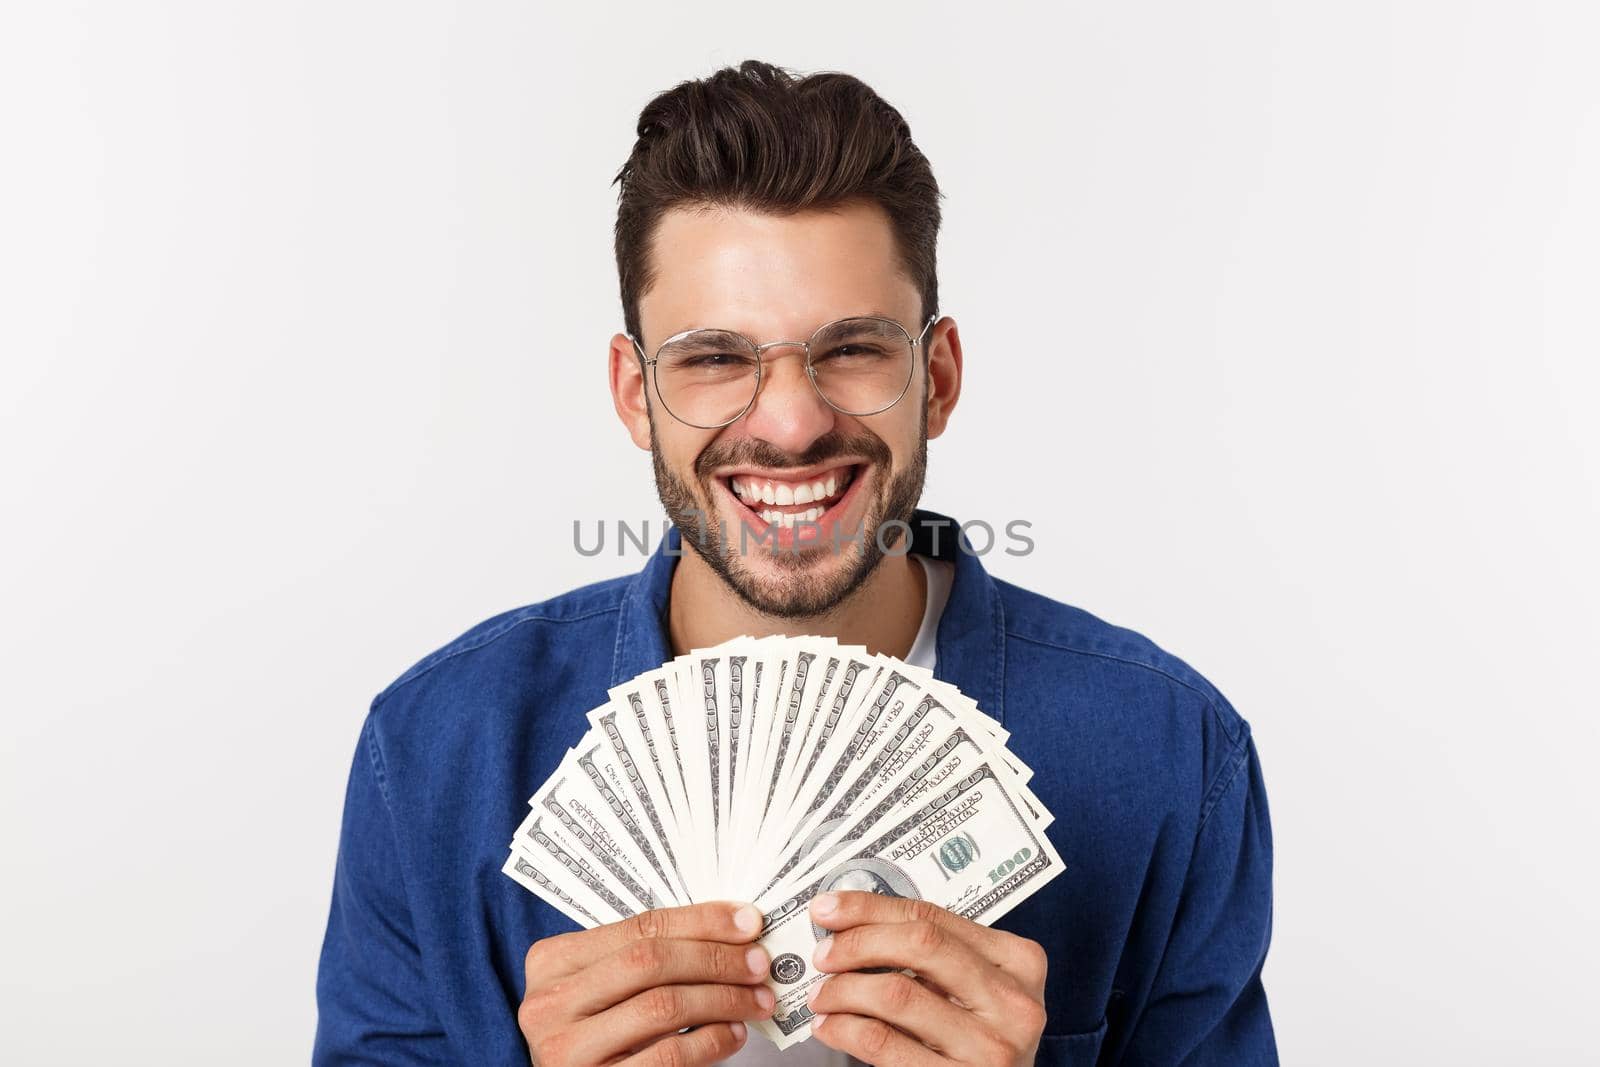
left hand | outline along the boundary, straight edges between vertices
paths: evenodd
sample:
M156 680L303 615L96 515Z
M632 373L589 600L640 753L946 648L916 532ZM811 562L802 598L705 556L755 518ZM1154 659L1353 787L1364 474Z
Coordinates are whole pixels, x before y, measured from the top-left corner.
M855 891L821 894L810 903L812 920L835 934L819 943L814 963L818 970L833 974L814 989L808 1003L817 1017L812 1034L824 1044L872 1064L888 1067L956 1063L1003 1067L1033 1064L1047 1017L1043 997L1048 958L1039 943L971 922L928 902ZM895 968L887 973L843 973L878 967ZM898 972L901 968L915 971L916 979Z

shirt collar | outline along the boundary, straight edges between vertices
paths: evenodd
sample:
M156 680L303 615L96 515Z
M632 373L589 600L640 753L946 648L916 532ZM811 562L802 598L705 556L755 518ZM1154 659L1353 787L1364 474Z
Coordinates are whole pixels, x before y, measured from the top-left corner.
M956 686L994 719L1004 724L1004 612L997 587L976 553L958 544L959 524L953 518L919 508L912 519L912 551L955 564L955 572L949 597L938 628L935 676ZM620 608L610 685L618 685L671 659L667 637L667 607L673 570L683 550L679 529L669 526L643 569L630 580Z

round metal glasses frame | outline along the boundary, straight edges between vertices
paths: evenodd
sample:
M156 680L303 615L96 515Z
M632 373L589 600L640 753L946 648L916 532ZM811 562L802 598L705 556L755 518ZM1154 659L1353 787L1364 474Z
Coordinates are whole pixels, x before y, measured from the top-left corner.
M677 420L695 428L718 429L732 424L747 414L759 395L762 376L766 360L761 358L768 349L778 347L799 347L805 350L805 365L807 378L818 396L833 410L856 418L878 414L891 408L903 398L913 378L917 358L928 330L940 317L936 311L928 319L921 332L914 339L900 321L882 316L870 315L846 316L823 324L805 341L774 341L759 345L738 331L715 328L693 328L676 333L666 339L657 347L655 356L646 357L640 343L631 333L625 334L637 352L642 366L647 367L662 407ZM756 354L755 382L749 400L739 412L730 418L714 424L702 424L689 421L672 409L661 390L657 367L661 351L671 344L701 330L710 329L740 337ZM905 336L912 351L911 366L898 394L884 405L869 411L850 411L836 404L826 396L816 379L816 369L812 362L812 345L823 332L841 323L863 319L891 324Z

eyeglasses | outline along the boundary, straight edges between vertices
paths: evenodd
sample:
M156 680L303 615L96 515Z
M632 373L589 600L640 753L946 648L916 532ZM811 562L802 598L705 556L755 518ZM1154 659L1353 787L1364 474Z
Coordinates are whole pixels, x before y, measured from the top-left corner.
M682 331L666 339L653 356L647 358L637 339L627 334L645 367L649 367L661 405L678 420L696 428L715 429L730 425L748 412L758 396L766 350L777 347L799 347L805 352L807 378L823 401L844 415L863 416L881 413L896 404L908 389L925 335L939 316L935 312L915 339L897 320L876 316L859 316L832 321L818 328L808 341L775 341L758 345L737 331L701 328Z

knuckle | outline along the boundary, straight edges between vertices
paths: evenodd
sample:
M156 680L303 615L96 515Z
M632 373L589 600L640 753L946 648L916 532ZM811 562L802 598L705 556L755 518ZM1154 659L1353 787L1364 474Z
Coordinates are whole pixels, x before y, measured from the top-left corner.
M912 1006L922 989L915 980L905 975L896 973L884 976L886 981L881 993L884 1003L892 1010L902 1012Z
M738 981L747 981L750 973L746 958L747 946L728 946L719 944L714 947L712 964L715 975Z
M641 939L629 943L623 950L620 961L626 969L644 975L653 975L659 973L664 963L664 951L660 941L655 939Z
M688 1053L686 1037L679 1036L658 1042L651 1050L652 1054L651 1059L654 1067L691 1067L692 1061Z
M984 1062L995 1063L1010 1062L1014 1061L1019 1051L1018 1046L1000 1035L985 1029L979 1037L979 1043L982 1048Z
M525 1037L531 1040L537 1031L539 1018L541 1014L529 999L525 999L518 1008L516 1015L519 1028Z
M708 1040L712 1047L708 1059L714 1062L719 1062L728 1058L737 1048L739 1044L739 1039L735 1037L732 1027L727 1025L723 1025L707 1028L704 1032L709 1032L710 1036Z
M907 900L905 904L908 921L924 923L934 923L937 919L937 913L941 910L929 901L917 899L919 900Z
M649 1023L665 1026L677 1020L682 1013L683 1007L682 997L678 990L669 986L658 986L641 995L640 1009L642 1014Z
M731 1019L740 1017L754 1002L754 990L728 985L716 986L717 1005L721 1014Z
M943 947L945 936L939 926L928 920L918 920L908 924L908 933L912 946L921 953L933 953Z
M1025 1025L1030 1033L1035 1035L1042 1032L1048 1020L1048 1014L1043 1004L1030 997L1017 1007L1017 1015L1019 1022Z
M1019 967L1033 985L1042 985L1046 977L1048 969L1048 954L1038 942L1027 939L1019 939L1018 953L1021 962Z
M859 1034L859 1043L869 1062L875 1062L881 1053L885 1051L891 1039L891 1030L887 1024L877 1019L865 1018Z
M543 1065L553 1065L565 1062L569 1049L564 1034L552 1033L541 1037L530 1043L530 1050L536 1063Z
M524 959L525 973L530 981L538 974L550 965L554 952L550 939L544 939L533 943L528 949Z
M834 933L832 937L833 947L828 960L830 966L837 966L840 962L859 959L865 949L864 935L865 927L854 927Z
M637 937L645 939L653 939L665 936L667 922L663 914L657 910L647 910L636 914L633 918L633 932Z
M518 1009L517 1016L519 1025L525 1033L532 1033L539 1029L541 1021L547 1017L547 1003L544 993L536 991L525 996Z

